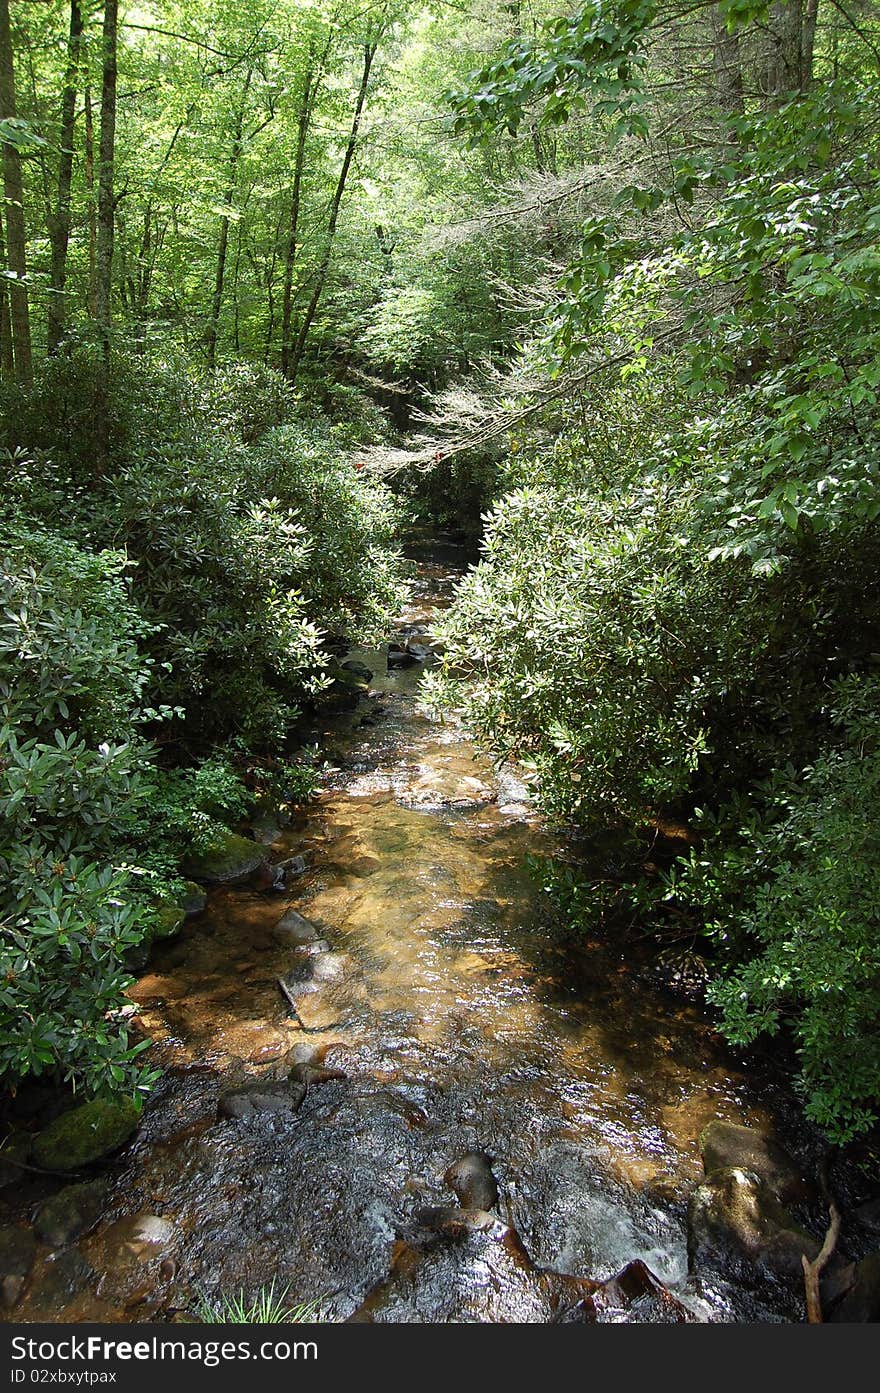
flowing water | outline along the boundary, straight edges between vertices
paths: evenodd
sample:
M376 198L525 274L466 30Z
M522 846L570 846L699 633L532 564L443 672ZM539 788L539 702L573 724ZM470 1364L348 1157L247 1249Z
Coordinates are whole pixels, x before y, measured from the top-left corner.
M387 672L385 651L353 654L375 672L368 698L318 731L334 764L317 799L281 834L274 859L304 853L308 872L282 894L247 887L212 891L207 909L155 955L131 993L165 1075L136 1140L108 1172L112 1183L103 1219L79 1244L41 1257L17 1320L165 1320L225 1293L252 1292L273 1279L299 1300L321 1300L324 1319L529 1321L566 1318L557 1284L536 1276L535 1267L602 1280L638 1257L702 1320L781 1319L793 1315L777 1293L758 1299L687 1277L686 1200L701 1172L697 1135L713 1117L783 1127L770 1089L760 1092L715 1035L705 1013L654 987L608 942L565 943L554 934L547 904L523 867L524 855L554 849L514 771L495 775L454 721L432 721L418 706L419 666ZM500 1187L499 1214L515 1229L529 1258L494 1233L428 1234L419 1217L424 1206L456 1204L443 1173L463 1152L488 1152ZM217 1120L218 1095L237 1080L284 1078L295 1059L322 1063L346 1076L311 1085L298 1112ZM427 620L447 602L466 560L455 547L437 548L423 560L406 623ZM280 945L272 931L290 906L316 924L326 942L300 948ZM602 1319L663 1319L656 1302L607 1305ZM277 985L299 967L296 1016Z

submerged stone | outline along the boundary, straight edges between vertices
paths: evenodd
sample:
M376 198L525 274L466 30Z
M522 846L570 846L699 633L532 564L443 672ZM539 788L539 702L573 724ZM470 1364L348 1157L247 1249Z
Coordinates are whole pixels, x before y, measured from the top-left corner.
M221 1094L218 1105L218 1116L229 1119L244 1119L263 1114L294 1114L299 1108L306 1094L306 1086L298 1081L266 1081L256 1080L232 1087Z
M109 1185L104 1181L99 1180L67 1186L42 1204L33 1223L38 1237L52 1248L61 1248L69 1245L92 1228L100 1216Z
M116 1104L97 1098L63 1114L38 1135L33 1144L33 1157L38 1166L50 1171L70 1171L88 1164L114 1151L130 1138L137 1128L139 1113L128 1099Z
M36 1248L35 1238L30 1230L10 1225L0 1227L0 1301L7 1309L11 1309L17 1303L34 1263Z
M282 944L296 946L316 942L320 937L320 932L314 924L294 909L289 909L272 930L273 939Z

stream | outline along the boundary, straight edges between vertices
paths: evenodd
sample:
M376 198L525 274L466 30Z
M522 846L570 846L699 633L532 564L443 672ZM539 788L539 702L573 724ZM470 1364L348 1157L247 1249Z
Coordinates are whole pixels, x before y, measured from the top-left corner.
M714 1118L768 1126L785 1136L795 1125L776 1085L755 1080L717 1036L705 1011L653 985L607 940L562 941L550 928L550 907L522 865L526 853L552 852L554 846L514 770L495 774L454 720L434 721L418 705L421 665L389 671L385 648L350 653L375 674L356 710L321 721L314 731L331 763L318 797L295 817L272 846L273 861L303 854L307 872L280 894L247 885L210 891L208 908L157 950L130 993L164 1074L134 1142L104 1169L110 1185L98 1227L71 1247L41 1254L16 1320L113 1321L184 1319L206 1301L276 1282L295 1301L317 1301L323 1320L532 1322L586 1317L564 1297L567 1276L604 1280L639 1258L697 1321L800 1319L791 1297L772 1288L757 1295L688 1276L685 1209L701 1168L698 1133ZM487 1153L500 1191L494 1231L432 1232L423 1215L457 1204L444 1173L460 1156ZM317 1069L298 1111L217 1118L220 1093L243 1080L284 1081L294 1061ZM427 624L448 602L468 558L461 548L440 542L421 554L413 597L400 625ZM593 1319L664 1320L669 1309L648 1292L608 1298ZM276 926L289 908L308 918L321 939L298 946L279 942ZM293 982L296 1014L278 987L279 976Z

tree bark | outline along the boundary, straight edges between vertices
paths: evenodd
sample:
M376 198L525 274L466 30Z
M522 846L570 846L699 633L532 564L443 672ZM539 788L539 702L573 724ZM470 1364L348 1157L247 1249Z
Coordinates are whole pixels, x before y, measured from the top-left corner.
M109 356L112 315L112 275L115 220L114 177L117 71L118 0L105 0L103 24L103 58L99 156L95 300L95 317L105 354Z
M249 68L245 81L241 102L238 108L229 159L227 183L224 199L224 213L221 217L214 285L209 322L206 337L207 361L211 371L216 367L216 353L223 296L231 217L235 197L238 164L243 148L244 119L247 96L254 72Z
M77 79L81 56L83 21L80 0L71 0L66 74L61 106L60 147L56 204L48 227L51 247L50 292L48 305L47 350L50 355L56 353L64 336L66 324L66 278L71 219L71 194Z
M787 96L803 93L811 83L817 14L817 0L776 0L769 12L770 48L763 76L762 88L770 106L775 105Z
M723 15L716 7L711 14L713 34L713 69L719 106L727 115L742 115L744 110L743 76L738 34L728 32Z
M336 227L349 170L356 150L361 121L368 91L371 68L380 41L378 36L365 43L362 74L354 111L348 142L333 197L328 224L324 251L317 272L313 291L296 340L287 376L292 384L296 380L307 338L323 293L331 258Z
M4 379L13 380L15 372L7 283L4 278L0 283L0 374ZM5 237L2 217L0 217L0 267L5 268L6 264Z
M4 141L2 153L8 271L16 278L8 282L11 334L13 348L15 377L19 382L28 383L32 377L32 356L27 283L26 235L20 155L12 145ZM16 104L14 61L8 0L0 0L0 119L16 119Z
M90 88L87 84L84 95L85 121L85 179L88 201L88 271L87 312L92 319L96 318L97 216L95 194L94 151L94 129L93 108Z
M293 281L297 249L297 242L306 141L317 84L310 69L306 74L297 130L297 138L291 195L291 205L284 268L281 339L281 371L287 378L290 368L291 330L293 295Z

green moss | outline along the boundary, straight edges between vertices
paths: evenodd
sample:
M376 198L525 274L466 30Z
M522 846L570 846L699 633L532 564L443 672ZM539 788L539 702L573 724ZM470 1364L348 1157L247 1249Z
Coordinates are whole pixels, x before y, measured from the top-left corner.
M152 939L161 940L170 938L177 934L182 926L185 918L185 910L179 903L166 902L157 907L152 932Z
M181 898L181 904L185 915L192 915L200 913L205 909L207 901L206 891L194 881L188 879L185 883L184 893Z
M232 883L244 879L258 869L268 858L268 853L262 845L232 832L225 831L219 834L206 850L192 854L183 862L182 871L184 875L194 880L217 884Z
M33 1147L33 1157L36 1164L46 1170L59 1171L73 1170L98 1159L121 1146L136 1130L139 1114L132 1102L126 1100L115 1104L98 1098L86 1103L60 1116L36 1137Z

